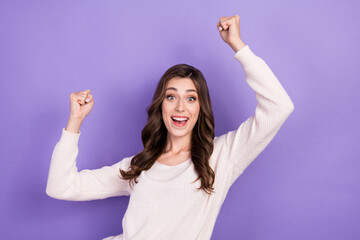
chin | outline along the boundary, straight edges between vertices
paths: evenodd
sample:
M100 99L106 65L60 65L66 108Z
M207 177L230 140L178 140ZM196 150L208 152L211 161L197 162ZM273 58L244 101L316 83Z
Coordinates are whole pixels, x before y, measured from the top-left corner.
M192 129L190 130L182 130L174 129L172 128L169 132L169 128L168 131L168 135L172 136L173 137L184 137L192 134Z

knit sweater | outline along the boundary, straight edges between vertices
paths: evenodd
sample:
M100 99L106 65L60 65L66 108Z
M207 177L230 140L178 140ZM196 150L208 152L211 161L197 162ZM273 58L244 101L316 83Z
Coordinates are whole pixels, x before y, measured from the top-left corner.
M249 165L265 148L271 141L294 109L294 105L286 92L266 63L252 52L248 44L235 53L234 57L241 65L245 73L245 79L248 85L255 91L257 102L255 113L239 125L237 129L214 138L214 149L208 163L215 172L214 191L210 196L202 190L198 190L201 184L200 180L193 182L198 176L191 158L175 166L166 165L156 161L148 171L142 171L138 178L138 183L131 189L127 181L119 178L119 168L127 171L131 160L134 156L127 157L112 165L92 170L87 169L77 172L76 161L78 153L78 143L81 133L71 133L62 128L62 134L53 151L49 172L46 191L47 195L57 199L76 201L85 201L120 196L130 196L128 207L122 220L123 233L105 238L107 240L170 240L210 240L218 214L230 187Z

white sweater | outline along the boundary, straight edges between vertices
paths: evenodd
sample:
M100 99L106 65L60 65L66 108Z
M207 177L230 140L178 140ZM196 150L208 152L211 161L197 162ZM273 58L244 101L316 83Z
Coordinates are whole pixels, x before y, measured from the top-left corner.
M255 114L251 116L236 129L214 139L214 150L209 161L211 167L215 173L214 192L210 196L202 190L196 190L200 185L200 180L192 184L197 177L192 160L188 160L175 166L166 165L156 161L150 169L142 172L132 190L129 186L128 182L119 178L119 168L127 170L133 156L125 158L111 166L106 166L99 169L77 171L76 160L78 153L78 142L81 132L76 134L67 131L63 127L61 137L53 151L48 178L46 193L53 198L74 201L84 201L126 195L130 195L129 205L122 220L123 233L116 236L107 237L106 240L114 239L131 240L206 240L210 239L220 209L230 187L246 168L264 149L272 140L282 125L292 112L294 108L293 103L276 77L265 62L251 51L247 44L233 56L242 66L245 73L247 83L256 93L257 104Z

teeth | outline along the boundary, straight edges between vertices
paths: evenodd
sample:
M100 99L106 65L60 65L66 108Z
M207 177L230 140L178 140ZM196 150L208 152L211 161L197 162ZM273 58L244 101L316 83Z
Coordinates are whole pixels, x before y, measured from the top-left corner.
M189 119L187 118L179 118L173 117L171 118L177 121L185 121Z

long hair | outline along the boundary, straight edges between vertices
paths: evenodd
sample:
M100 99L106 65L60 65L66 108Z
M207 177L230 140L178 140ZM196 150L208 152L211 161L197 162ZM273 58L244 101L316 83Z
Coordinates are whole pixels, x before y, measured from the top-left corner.
M200 179L202 184L199 189L203 189L206 193L211 194L214 190L213 185L215 178L215 174L209 164L210 157L213 151L214 129L214 121L210 97L206 81L202 73L194 67L186 64L178 64L169 68L163 75L159 81L151 103L147 108L148 118L147 122L141 133L144 149L132 158L130 165L130 170L126 171L120 169L121 178L125 180L129 179L129 186L132 180L138 184L137 178L143 170L149 170L155 162L165 150L167 139L167 129L163 121L161 106L165 96L166 86L168 81L176 77L185 78L189 78L193 81L197 91L200 105L200 109L198 119L192 131L191 142L191 158L198 176L194 182Z

